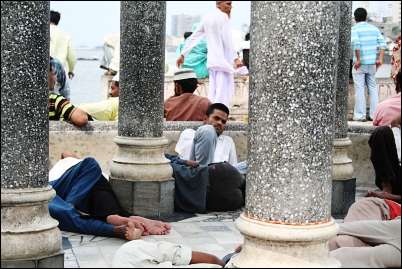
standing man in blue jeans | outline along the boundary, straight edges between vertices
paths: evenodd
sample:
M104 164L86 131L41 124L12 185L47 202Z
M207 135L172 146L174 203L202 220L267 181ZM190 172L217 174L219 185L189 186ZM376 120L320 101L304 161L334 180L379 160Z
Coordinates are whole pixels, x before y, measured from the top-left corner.
M366 102L364 90L365 83L367 85L369 97L370 97L370 120L373 119L375 109L378 103L378 95L375 77L376 71L381 67L386 47L386 41L377 27L366 22L367 16L367 11L363 8L357 8L354 13L356 24L351 30L351 43L354 48L353 66L352 73L355 91L355 102L353 120L362 122L366 122ZM377 45L379 45L380 53L379 58L377 61Z

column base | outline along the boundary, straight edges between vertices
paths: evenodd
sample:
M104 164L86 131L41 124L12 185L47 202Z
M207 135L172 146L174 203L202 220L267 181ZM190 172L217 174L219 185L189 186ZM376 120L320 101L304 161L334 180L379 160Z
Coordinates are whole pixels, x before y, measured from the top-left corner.
M331 210L331 214L333 218L337 219L341 219L345 217L351 205L355 202L356 190L356 178L352 178L348 179L344 179L340 180L334 179L332 181L332 187Z
M235 222L237 229L241 232L244 237L244 244L241 252L231 258L226 267L231 268L282 268L286 267L291 268L339 268L341 264L338 260L330 257L328 245L328 241L338 233L339 225L332 219L328 222L322 224L302 225L288 225L276 224L250 219L243 213Z
M137 138L116 136L114 140L119 147L118 155L114 157L110 169L110 183L122 207L128 211L140 216L154 219L158 219L162 216L173 214L174 210L174 187L173 170L170 164L170 160L165 157L164 150L168 142L166 138L162 137L150 138Z
M58 254L42 258L33 259L15 260L1 260L1 268L64 268L64 252Z
M58 226L58 222L50 216L48 209L48 203L55 197L56 193L50 185L42 188L12 189L1 189L1 216L2 220L1 227L1 267L8 267L18 268L27 267L43 267L48 264L53 265L50 267L64 267L64 256L62 246L62 236Z
M128 211L140 216L153 219L158 219L162 216L166 216L174 213L174 192L175 182L173 178L162 181L129 181L116 179L110 176L110 183L112 188L116 194L122 207Z

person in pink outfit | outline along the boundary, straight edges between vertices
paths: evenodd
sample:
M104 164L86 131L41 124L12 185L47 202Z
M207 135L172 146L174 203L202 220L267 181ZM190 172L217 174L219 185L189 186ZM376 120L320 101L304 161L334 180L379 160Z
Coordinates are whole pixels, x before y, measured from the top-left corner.
M373 126L391 126L391 121L396 117L401 114L401 84L400 86L401 80L401 70L397 75L396 88L395 88L397 95L394 96L385 100L378 104L374 113L373 124Z

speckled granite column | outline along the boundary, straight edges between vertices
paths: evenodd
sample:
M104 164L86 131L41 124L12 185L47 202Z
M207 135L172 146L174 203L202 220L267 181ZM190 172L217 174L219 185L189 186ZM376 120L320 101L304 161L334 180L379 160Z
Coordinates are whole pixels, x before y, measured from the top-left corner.
M118 126L118 135L115 140L119 147L117 156L113 160L110 171L111 184L123 207L130 212L146 217L155 218L174 213L174 182L170 161L164 157L164 149L168 141L163 136L163 121L164 67L166 3L165 1L121 1L121 44L119 121Z
M63 267L64 259L61 231L57 228L58 222L50 217L48 209L48 203L55 195L55 191L48 184L49 126L48 109L49 39L49 21L50 5L48 1L1 1L1 8L1 267L17 268L28 267Z
M354 171L352 160L347 157L347 148L353 142L347 137L348 123L347 119L348 115L349 80L350 50L351 22L352 12L352 1L340 1L341 18L340 22L339 31L338 63L336 97L334 151L333 150L332 188L331 213L334 218L342 218L347 214L348 210L355 200L356 183L356 179L353 175Z
M329 256L328 240L337 233L339 225L331 218L332 156L334 133L334 118L337 62L338 58L338 34L340 10L339 2L315 1L290 2L268 1L252 1L249 112L248 141L248 158L246 196L246 211L236 221L236 226L244 236L244 243L242 251L230 260L230 266L243 268L248 267L258 268L267 267L277 268L284 267L339 267L341 263Z

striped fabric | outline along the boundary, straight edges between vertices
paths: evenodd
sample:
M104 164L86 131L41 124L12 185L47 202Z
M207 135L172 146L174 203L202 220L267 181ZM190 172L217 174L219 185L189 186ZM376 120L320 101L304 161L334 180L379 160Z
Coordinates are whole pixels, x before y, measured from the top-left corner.
M361 64L366 65L371 65L376 63L377 55L377 43L380 49L386 49L386 42L383 36L376 26L367 23L367 22L363 21L358 23L352 27L351 34L351 43L355 50L360 50L360 54ZM355 53L354 54L353 59L353 63L357 61Z
M62 118L66 119L64 120L69 120L73 111L75 107L66 99L61 95L51 93L49 96L49 120L59 120Z

